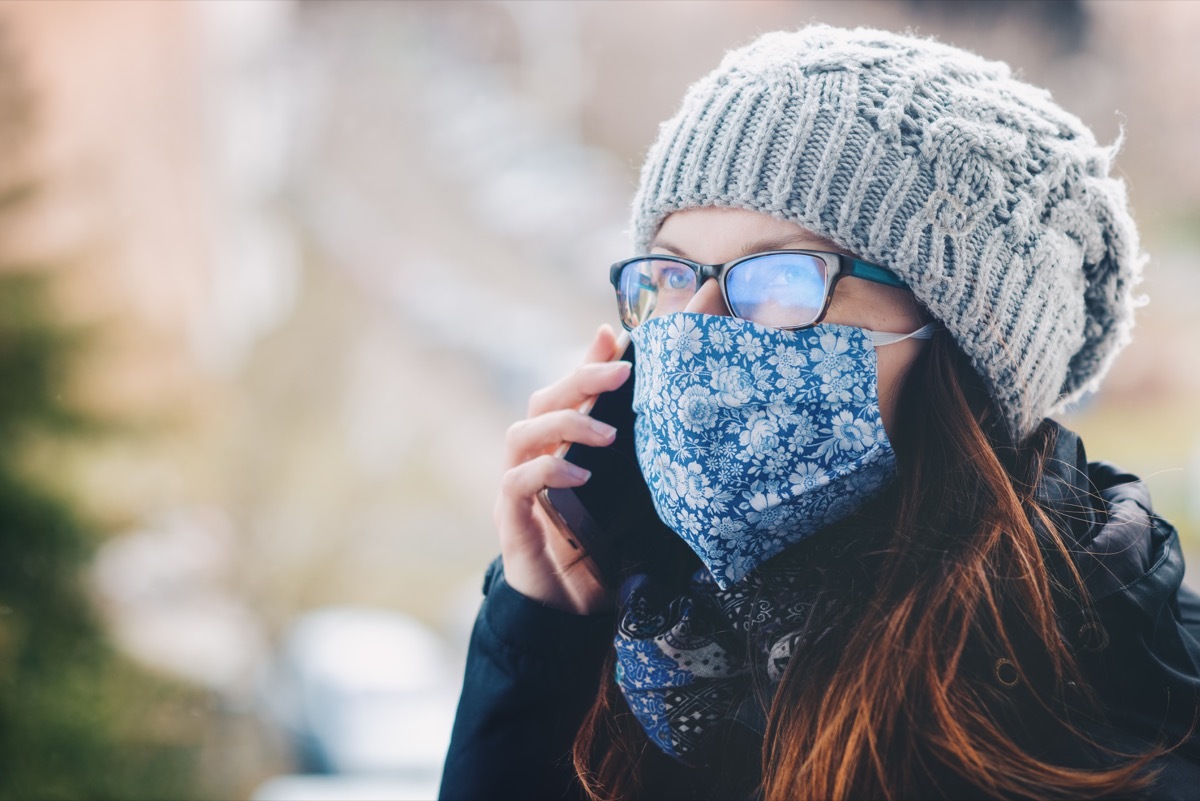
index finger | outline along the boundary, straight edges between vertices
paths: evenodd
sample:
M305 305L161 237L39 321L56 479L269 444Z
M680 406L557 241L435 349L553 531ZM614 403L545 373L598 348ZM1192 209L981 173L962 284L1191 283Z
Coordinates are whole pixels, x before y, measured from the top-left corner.
M528 416L533 417L548 411L567 408L580 408L599 393L615 389L623 383L624 379L617 379L617 373L624 373L620 367L610 368L606 366L621 356L621 343L611 326L605 323L598 328L584 355L583 365L558 382L534 392L528 403Z
M582 365L567 376L554 384L534 392L529 401L528 412L531 417L562 409L578 408L600 393L617 389L629 379L631 364L625 361L602 363L594 362Z
M617 352L617 336L611 326L605 323L598 328L588 349L585 354L584 363L591 362L610 361L620 356Z

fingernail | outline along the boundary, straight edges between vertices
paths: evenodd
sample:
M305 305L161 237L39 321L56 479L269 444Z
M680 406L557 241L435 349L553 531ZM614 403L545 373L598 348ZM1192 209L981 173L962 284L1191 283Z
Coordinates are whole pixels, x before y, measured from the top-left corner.
M632 367L632 363L628 361L620 360L610 363L614 372L627 371Z
M573 478L583 481L589 480L592 472L583 468L568 462L567 465L569 474Z
M590 422L591 428L599 435L609 439L615 437L616 429L612 426L598 420L592 419Z

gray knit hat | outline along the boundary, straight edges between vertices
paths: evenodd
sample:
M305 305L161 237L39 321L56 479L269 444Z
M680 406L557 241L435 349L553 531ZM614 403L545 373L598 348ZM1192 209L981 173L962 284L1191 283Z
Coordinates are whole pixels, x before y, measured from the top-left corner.
M673 211L702 206L738 207L766 213L810 229L860 257L888 267L901 276L932 315L943 323L986 381L1017 439L1025 438L1050 410L1096 387L1118 351L1128 342L1143 259L1122 182L1107 175L1115 148L1101 147L1080 120L1057 106L1047 92L1014 79L1007 66L937 42L875 30L815 26L791 33L772 33L726 55L718 68L690 88L677 115L663 124L645 162L632 214L637 251L645 253L663 220Z

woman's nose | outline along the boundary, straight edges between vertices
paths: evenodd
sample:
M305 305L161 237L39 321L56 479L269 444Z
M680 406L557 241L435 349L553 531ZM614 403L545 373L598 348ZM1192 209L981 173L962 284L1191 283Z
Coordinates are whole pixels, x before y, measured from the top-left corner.
M705 314L727 316L731 314L724 301L718 281L713 278L708 278L703 284L685 307L684 311Z

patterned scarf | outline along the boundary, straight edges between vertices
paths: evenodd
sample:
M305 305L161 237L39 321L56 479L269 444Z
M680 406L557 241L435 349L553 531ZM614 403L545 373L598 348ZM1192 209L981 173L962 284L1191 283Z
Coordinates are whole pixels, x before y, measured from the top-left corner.
M616 644L616 679L629 706L653 742L667 755L693 766L707 766L720 756L720 732L728 725L742 726L761 736L765 731L766 709L793 652L804 645L805 623L817 598L812 571L800 554L784 554L723 591L704 567L696 571L683 589L644 574L634 575L623 585Z

